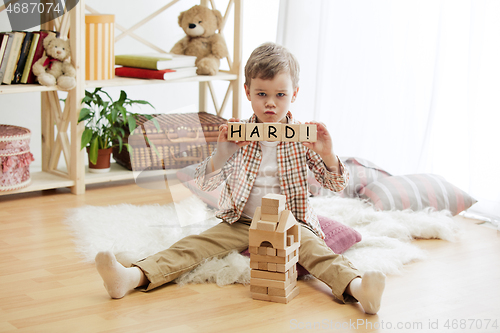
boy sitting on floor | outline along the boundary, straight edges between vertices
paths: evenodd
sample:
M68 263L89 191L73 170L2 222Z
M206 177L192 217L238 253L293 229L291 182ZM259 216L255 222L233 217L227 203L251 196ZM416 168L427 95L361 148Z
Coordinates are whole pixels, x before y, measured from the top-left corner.
M276 142L254 141L229 142L227 138L228 124L220 125L217 150L196 169L196 182L203 190L210 191L226 181L219 203L220 208L216 216L224 221L198 235L189 236L177 242L168 249L137 262L130 268L123 267L110 252L99 253L96 257L96 265L111 298L121 298L130 290L140 287L150 290L164 284L193 269L208 258L222 257L235 250L242 251L248 247L250 221L263 196L269 193L286 195L286 207L301 224L301 245L299 249L299 263L314 276L328 285L335 297L342 302L352 302L359 301L366 313L374 314L378 312L385 283L385 275L377 271L366 272L362 277L347 258L333 252L323 240L324 236L317 218L308 201L307 168L311 170L321 185L333 191L341 191L347 186L348 172L333 151L331 138L325 124L310 122L317 125L317 142ZM271 43L266 43L254 50L245 67L245 92L254 112L248 122L257 123L296 123L288 109L298 95L299 65L294 56L284 47Z

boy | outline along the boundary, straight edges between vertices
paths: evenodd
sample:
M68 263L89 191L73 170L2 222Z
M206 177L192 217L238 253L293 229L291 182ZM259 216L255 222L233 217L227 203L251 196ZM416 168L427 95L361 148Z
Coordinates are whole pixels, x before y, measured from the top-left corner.
M138 262L129 268L122 267L110 252L99 253L96 257L96 265L111 298L122 298L129 290L142 286L150 290L175 279L180 275L191 270L207 258L223 256L234 250L243 251L248 247L248 231L255 208L260 205L261 199L266 193L277 193L286 195L286 207L301 224L302 241L299 250L299 263L317 278L329 285L334 296L342 302L359 301L366 313L375 314L379 310L381 297L385 286L385 275L379 272L366 272L362 279L359 273L346 258L333 252L323 240L324 236L316 216L308 202L307 167L312 170L317 180L325 187L339 192L347 186L348 173L339 159L333 152L331 138L325 124L315 123L317 127L317 142L227 142L228 125L220 125L217 150L198 167L196 173L196 182L204 190L210 191L226 181L219 203L220 209L216 215L224 221L198 235L189 236L181 240L168 249ZM273 43L266 43L254 50L245 67L245 92L254 112L248 122L270 122L295 123L288 107L295 101L299 89L298 84L299 66L294 56L286 49Z

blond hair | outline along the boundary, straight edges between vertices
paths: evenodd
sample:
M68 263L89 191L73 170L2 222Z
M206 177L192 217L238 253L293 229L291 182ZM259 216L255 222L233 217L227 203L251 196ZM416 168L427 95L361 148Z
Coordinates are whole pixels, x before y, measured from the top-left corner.
M274 43L268 42L255 49L250 56L245 67L245 86L250 87L251 79L258 78L266 80L267 79L272 79L277 75L285 72L289 73L293 84L293 88L298 88L299 74L300 69L299 64L295 56L284 47Z

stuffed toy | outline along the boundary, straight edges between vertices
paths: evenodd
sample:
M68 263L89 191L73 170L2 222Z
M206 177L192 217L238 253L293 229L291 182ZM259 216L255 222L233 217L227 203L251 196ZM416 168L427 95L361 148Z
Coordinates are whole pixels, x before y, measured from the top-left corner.
M170 52L176 54L196 56L197 75L215 75L219 72L220 60L228 56L228 50L222 35L216 33L217 30L221 28L222 20L222 14L217 10L212 10L207 7L199 5L195 5L186 11L180 13L178 20L179 25L187 35L176 43Z
M71 54L69 41L58 38L54 36L47 36L43 42L45 53L43 57L41 58L33 65L32 70L41 85L48 86L53 86L57 85L58 89L65 90L72 90L76 85L76 71L69 59Z

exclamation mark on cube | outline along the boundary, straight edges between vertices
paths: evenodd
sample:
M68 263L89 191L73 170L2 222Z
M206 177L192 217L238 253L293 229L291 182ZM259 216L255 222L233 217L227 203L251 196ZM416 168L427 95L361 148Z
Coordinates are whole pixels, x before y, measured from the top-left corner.
M302 124L300 130L300 141L303 142L316 142L317 140L317 125L315 124Z

